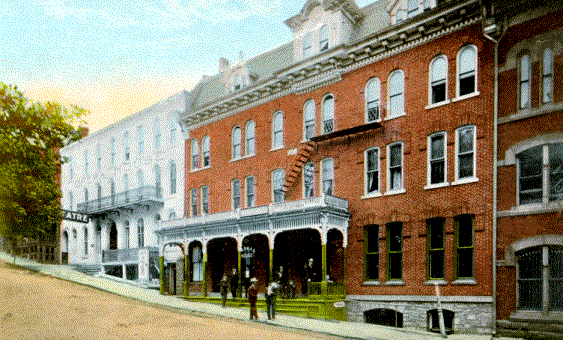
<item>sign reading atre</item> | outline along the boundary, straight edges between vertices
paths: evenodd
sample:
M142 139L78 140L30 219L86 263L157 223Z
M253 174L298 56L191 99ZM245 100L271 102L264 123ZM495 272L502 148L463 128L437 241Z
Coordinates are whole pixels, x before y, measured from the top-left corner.
M65 210L63 208L62 213L62 218L65 220L73 221L77 222L88 223L89 221L89 216L86 214L73 211Z

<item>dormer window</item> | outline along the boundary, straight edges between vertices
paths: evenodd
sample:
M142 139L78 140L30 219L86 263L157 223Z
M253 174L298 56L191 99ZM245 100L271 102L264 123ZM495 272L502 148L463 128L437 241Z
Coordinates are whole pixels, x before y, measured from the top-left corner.
M311 32L310 32L306 34L303 39L303 57L304 59L310 57L312 54L312 47L311 36Z
M327 50L328 50L329 46L328 31L328 27L327 25L323 25L320 29L319 34L319 51L321 52Z
M393 24L397 24L403 21L414 17L420 14L427 9L431 9L436 7L436 0L397 0L393 1L389 1L389 5L387 7L387 11L390 13L392 22Z

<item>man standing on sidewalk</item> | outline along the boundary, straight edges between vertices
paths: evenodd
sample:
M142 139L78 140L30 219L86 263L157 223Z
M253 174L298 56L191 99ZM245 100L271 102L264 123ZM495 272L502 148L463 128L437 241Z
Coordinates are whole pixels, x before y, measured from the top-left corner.
M250 281L251 284L248 288L247 293L248 299L250 306L250 319L251 321L254 317L257 321L258 317L256 306L257 298L257 289L256 285L257 279L255 278L251 278Z
M266 293L267 314L268 320L275 319L276 298L277 292L280 287L280 285L274 281L271 281L267 288Z
M226 303L229 285L227 277L227 275L223 275L223 277L221 281L220 282L220 291L222 299L222 307L224 308L226 307Z

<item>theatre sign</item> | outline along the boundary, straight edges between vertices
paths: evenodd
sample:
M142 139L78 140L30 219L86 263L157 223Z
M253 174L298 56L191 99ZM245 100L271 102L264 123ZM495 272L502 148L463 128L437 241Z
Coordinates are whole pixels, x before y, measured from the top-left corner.
M88 223L89 221L89 215L87 214L77 212L73 211L67 210L62 209L62 217L64 220L75 221L75 222Z

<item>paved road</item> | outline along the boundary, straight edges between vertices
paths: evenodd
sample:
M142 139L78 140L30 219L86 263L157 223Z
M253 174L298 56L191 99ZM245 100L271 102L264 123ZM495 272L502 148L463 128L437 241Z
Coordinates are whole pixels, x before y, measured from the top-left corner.
M328 340L341 338L305 331L288 329L261 323L200 315L158 307L129 298L124 297L20 268L10 266L0 261L0 298L0 339L123 339L130 340L149 339L153 340L162 339L292 339L298 340L311 339Z

